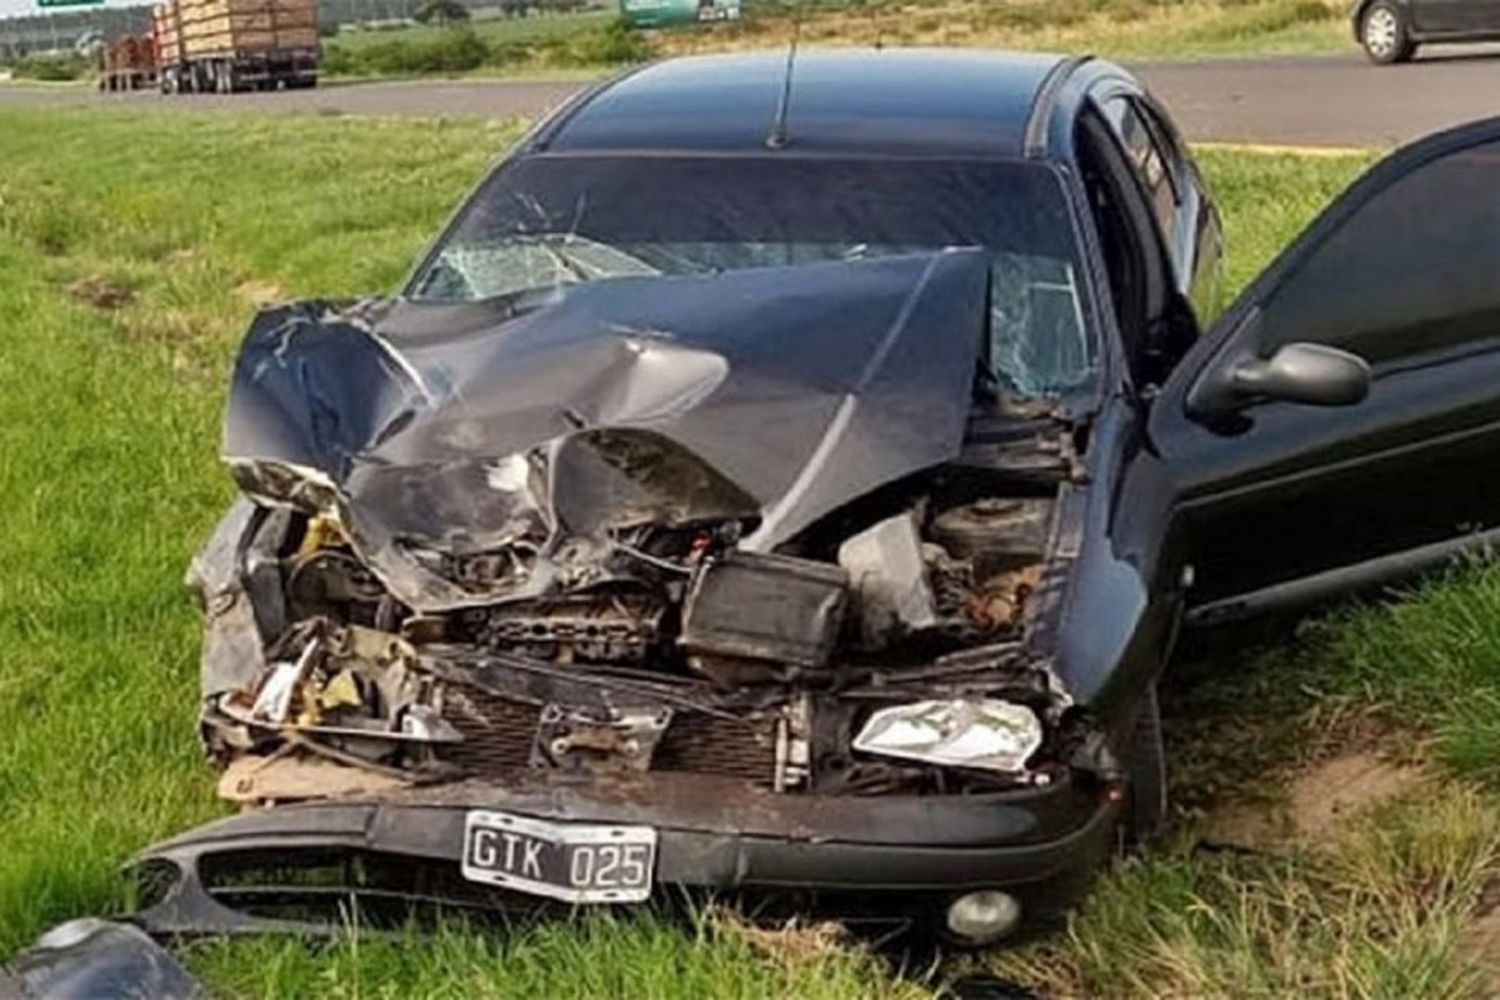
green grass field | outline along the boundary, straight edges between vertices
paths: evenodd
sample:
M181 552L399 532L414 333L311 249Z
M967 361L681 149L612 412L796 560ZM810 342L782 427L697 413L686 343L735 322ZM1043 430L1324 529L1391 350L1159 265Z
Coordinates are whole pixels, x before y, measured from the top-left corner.
M324 80L351 81L375 77L478 76L506 78L587 77L658 56L786 46L801 9L800 37L806 45L941 45L1092 53L1121 60L1324 53L1353 50L1345 4L1339 0L821 0L746 0L744 19L738 23L643 32L611 31L616 19L611 9L520 18L479 16L462 25L432 25L345 31L323 40ZM93 77L88 60L41 57L13 65L16 79L81 80Z
M1348 5L1336 0L918 0L828 0L806 5L800 36L805 44L974 46L1088 53L1115 58L1144 59L1337 52L1353 48L1347 21ZM656 43L669 54L784 45L791 36L794 0L765 0L747 4L744 21L710 28L660 33Z
M474 123L153 116L0 109L0 681L0 960L58 921L127 905L115 867L145 843L222 812L195 741L196 620L179 582L188 557L232 492L216 458L218 419L230 358L256 301L388 291L452 205L517 134L517 126ZM1069 996L1472 996L1482 988L1472 911L1496 868L1500 772L1500 568L1472 566L1394 605L1346 611L1301 630L1292 643L1194 659L1168 691L1168 727L1180 813L1164 845L1116 864L1069 927L1018 948L944 966L938 979L979 965ZM387 941L352 932L323 946L282 939L190 946L186 959L218 992L238 996L922 996L931 987L891 976L868 956L806 931L768 941L711 915L687 927L622 914L491 938L456 928L431 941ZM1225 207L1235 286L1244 282L1369 160L1358 155L1309 158L1212 150L1202 162ZM1372 748L1416 768L1422 779L1321 834L1250 852L1201 850L1202 833L1235 801L1273 812L1320 759Z
M614 17L607 11L517 19L480 19L463 28L427 27L344 33L325 43L325 71L335 76L466 74L513 77L562 72L600 72L611 66L652 57L787 45L801 10L800 38L808 45L940 45L1086 52L1116 58L1138 59L1337 52L1353 48L1342 0L827 0L803 4L785 0L747 1L744 19L738 23L612 35L607 29Z
M331 78L396 77L469 74L515 78L565 76L585 79L613 68L650 59L656 54L647 35L626 30L618 18L603 10L584 13L517 18L479 18L462 24L419 26L390 30L348 32L323 42L322 73Z
M614 15L609 12L594 11L575 14L553 14L522 18L495 17L474 19L469 23L479 37L491 44L530 44L565 38L607 24ZM449 29L435 25L386 30L349 31L340 33L333 41L356 50L390 40L421 41L439 37Z

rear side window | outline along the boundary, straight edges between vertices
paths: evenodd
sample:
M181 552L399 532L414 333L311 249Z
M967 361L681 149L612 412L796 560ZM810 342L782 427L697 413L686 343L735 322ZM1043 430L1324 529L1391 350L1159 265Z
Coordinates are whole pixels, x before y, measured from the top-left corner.
M1125 97L1115 97L1104 102L1102 108L1111 127L1119 138L1129 161L1150 202L1164 240L1175 249L1176 214L1178 205L1177 180L1173 172L1174 161L1167 152L1164 142L1135 101Z

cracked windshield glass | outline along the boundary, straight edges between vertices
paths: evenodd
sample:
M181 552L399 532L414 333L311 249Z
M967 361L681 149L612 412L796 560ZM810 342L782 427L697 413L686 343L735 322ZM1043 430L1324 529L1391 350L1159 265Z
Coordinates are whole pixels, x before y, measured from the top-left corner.
M508 298L523 306L529 294L600 280L712 274L751 268L785 267L934 251L949 247L980 247L992 252L991 319L987 360L990 376L1010 395L1030 398L1060 395L1088 385L1098 359L1078 276L1078 254L1066 203L1055 174L1042 166L981 161L866 161L781 157L618 158L605 156L552 155L529 158L499 171L479 190L418 272L407 293L415 301L456 302Z

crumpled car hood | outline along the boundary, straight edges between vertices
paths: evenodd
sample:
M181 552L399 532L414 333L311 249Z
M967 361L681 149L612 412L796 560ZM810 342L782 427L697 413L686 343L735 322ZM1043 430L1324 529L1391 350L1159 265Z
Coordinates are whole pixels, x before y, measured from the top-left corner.
M457 305L394 303L360 311L307 302L266 311L254 321L235 363L222 449L244 491L263 500L336 513L360 556L394 596L417 610L434 611L537 595L568 582L554 572L482 585L455 583L432 554L483 551L532 539L554 555L567 540L596 539L629 523L687 524L734 517L754 526L739 547L767 552L841 505L894 480L954 458L962 442L988 321L988 259L983 251L956 249L937 253L688 277L623 279L559 288L525 302L503 300Z

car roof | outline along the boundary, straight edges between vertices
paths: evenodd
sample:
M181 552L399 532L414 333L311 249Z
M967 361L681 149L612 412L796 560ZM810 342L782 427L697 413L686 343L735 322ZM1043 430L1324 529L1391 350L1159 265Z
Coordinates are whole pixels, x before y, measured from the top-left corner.
M1017 158L1026 151L1028 123L1052 76L1061 77L1069 61L1057 55L971 50L903 49L800 50L786 90L788 51L688 57L651 64L599 88L560 115L537 144L551 152L634 152L767 153L785 90L788 94L784 149L795 152L858 155L930 155Z

